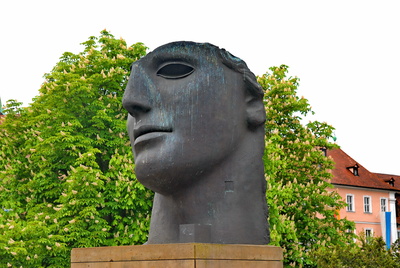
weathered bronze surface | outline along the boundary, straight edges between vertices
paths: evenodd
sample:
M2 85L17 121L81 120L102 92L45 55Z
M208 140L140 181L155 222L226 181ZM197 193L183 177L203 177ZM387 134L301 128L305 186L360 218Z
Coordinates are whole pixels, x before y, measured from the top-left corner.
M128 112L128 130L134 155L136 176L141 183L155 192L148 244L152 244L197 242L206 243L241 244L265 244L269 242L265 193L265 183L262 158L264 147L264 132L265 112L262 100L263 92L254 75L243 61L226 51L208 43L174 42L158 48L133 64L123 100L123 105Z

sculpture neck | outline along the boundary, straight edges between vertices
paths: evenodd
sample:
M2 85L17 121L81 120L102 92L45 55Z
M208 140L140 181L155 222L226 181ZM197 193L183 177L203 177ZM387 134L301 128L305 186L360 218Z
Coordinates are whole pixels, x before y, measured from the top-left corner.
M267 220L266 216L267 210L265 198L265 183L262 157L264 147L260 146L259 133L249 133L257 136L251 136L246 138L229 158L222 162L213 170L196 181L193 185L178 193L167 196L156 193L154 202L148 243L171 243L192 242L238 244L265 244L268 239Z

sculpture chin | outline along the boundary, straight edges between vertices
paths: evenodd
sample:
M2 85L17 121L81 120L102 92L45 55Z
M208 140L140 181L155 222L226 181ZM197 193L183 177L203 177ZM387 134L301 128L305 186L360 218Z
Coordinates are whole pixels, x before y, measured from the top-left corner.
M195 154L190 155L197 161L192 161L192 158L186 157L180 157L168 158L161 154L158 154L159 158L151 158L146 154L140 154L140 156L135 159L135 169L136 177L144 186L157 193L164 195L176 194L191 187L196 187L195 185L201 182L208 174L213 173L220 163L225 161L227 159L222 157L218 158L208 157L200 157ZM211 159L212 162L208 161Z
M158 168L150 167L147 165L143 165L137 164L135 167L135 171L137 179L141 183L147 188L157 193L168 196L176 193L186 188L191 183L186 179L178 172L170 172L164 168L159 170L156 169Z

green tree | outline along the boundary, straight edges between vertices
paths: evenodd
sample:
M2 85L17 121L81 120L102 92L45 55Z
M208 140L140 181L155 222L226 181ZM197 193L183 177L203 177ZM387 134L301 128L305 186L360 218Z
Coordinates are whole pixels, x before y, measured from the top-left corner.
M126 134L126 113L122 107L121 102L131 63L146 54L146 48L141 42L128 47L123 39L116 39L104 29L99 37L90 37L83 45L85 50L77 55L66 51L50 73L46 74L40 93L29 107L23 108L16 102L9 102L6 110L7 116L0 128L0 214L0 266L12 265L14 267L69 267L70 249L76 247L88 247L142 243L146 241L152 198L152 193L138 183L133 172L132 154Z
M386 245L381 237L367 237L362 233L358 239L359 243L356 245L348 244L343 246L335 245L335 246L319 248L316 252L313 252L313 257L318 266L318 267L331 268L377 268L375 267L384 268L399 268L400 266L399 246L398 242L394 244L390 250L386 250Z
M100 37L91 37L85 42L83 52L76 54L66 52L50 73L45 75L46 80L40 90L40 94L29 107L23 108L15 101L8 102L6 110L7 118L0 127L0 227L0 265L18 267L69 267L70 249L76 247L87 247L136 244L144 242L148 233L152 194L138 183L133 172L132 156L125 128L126 113L121 106L121 98L127 81L130 63L145 55L146 47L139 43L128 47L124 40L115 38L106 31L102 31ZM324 246L343 245L350 241L352 235L345 232L354 226L349 222L335 218L335 212L344 205L336 193L328 191L332 161L324 156L320 149L331 148L328 138L332 135L333 128L325 123L313 122L305 126L300 123L301 118L312 112L306 100L297 97L298 78L286 78L287 66L271 67L271 74L264 74L259 81L266 91L265 101L267 110L265 167L268 184L267 198L269 205L272 244L283 247L285 251L285 264L295 266L314 266L310 253Z
M324 155L324 150L335 147L329 140L334 129L328 124L315 121L305 125L300 122L311 112L311 108L306 99L297 96L297 89L299 85L299 79L294 77L287 77L288 67L283 64L279 67L270 67L271 72L259 77L259 82L265 90L265 104L267 116L266 128L266 147L264 159L267 182L267 199L269 207L269 220L271 231L271 244L279 246L284 249L285 266L306 267L313 266L314 263L310 257L310 252L320 247L335 245L344 245L352 242L353 235L347 231L353 229L353 223L344 219L340 220L335 216L336 212L345 205L341 198L335 191L331 190L332 186L329 182L332 175L329 170L333 168L333 161Z

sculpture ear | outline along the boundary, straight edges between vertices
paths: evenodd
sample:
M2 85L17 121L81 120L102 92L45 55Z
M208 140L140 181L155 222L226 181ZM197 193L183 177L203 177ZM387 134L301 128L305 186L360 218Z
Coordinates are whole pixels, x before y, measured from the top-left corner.
M247 92L246 95L246 117L249 128L253 129L263 124L266 120L266 115L262 98L258 97L260 96L255 96Z

